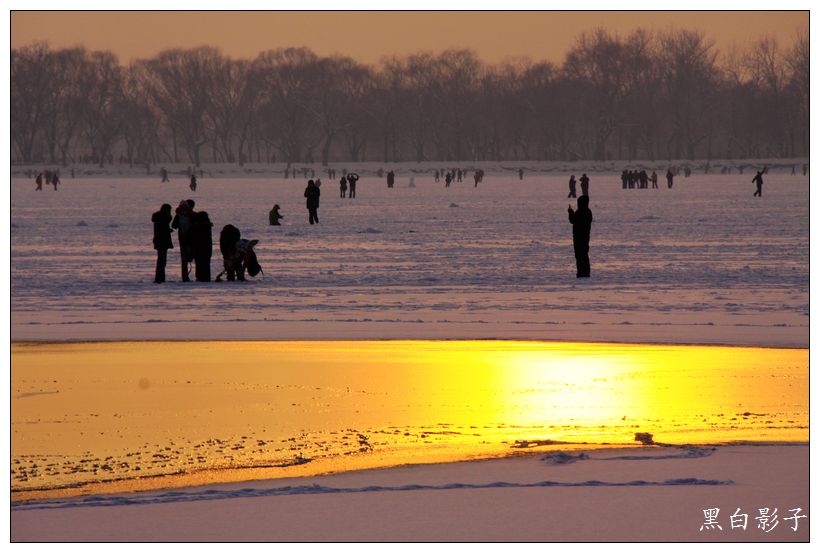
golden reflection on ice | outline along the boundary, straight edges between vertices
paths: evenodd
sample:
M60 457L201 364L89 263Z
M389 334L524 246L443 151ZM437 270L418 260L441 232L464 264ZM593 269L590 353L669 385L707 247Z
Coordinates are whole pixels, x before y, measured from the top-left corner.
M520 342L249 342L12 344L12 491L19 498L298 475L411 462L433 462L503 455L555 442L633 445L635 432L651 432L659 443L698 444L738 440L808 441L808 350L784 349Z

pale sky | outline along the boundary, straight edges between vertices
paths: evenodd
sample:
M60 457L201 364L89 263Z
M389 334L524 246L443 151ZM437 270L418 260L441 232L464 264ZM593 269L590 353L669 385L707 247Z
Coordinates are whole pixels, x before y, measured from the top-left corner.
M384 55L401 55L424 50L437 52L449 48L471 48L485 61L496 62L508 57L525 56L559 62L579 34L600 26L623 35L639 27L659 29L682 28L703 30L723 52L733 44L743 47L763 36L775 36L785 48L789 46L798 30L809 30L809 11L703 12L594 11L534 12L377 12L373 11L343 12L177 12L13 11L11 15L11 43L14 48L47 39L52 48L82 45L91 50L112 50L123 63L142 57L150 57L162 50L176 47L187 48L205 45L217 46L227 55L237 58L252 58L262 51L289 46L308 46L320 55L339 53L367 63L375 63Z

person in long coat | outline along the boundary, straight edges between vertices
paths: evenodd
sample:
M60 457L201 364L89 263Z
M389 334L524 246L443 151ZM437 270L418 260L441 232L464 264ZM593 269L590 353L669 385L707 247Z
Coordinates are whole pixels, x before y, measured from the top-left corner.
M153 230L153 241L154 249L157 250L157 258L154 283L161 283L165 282L165 270L167 259L167 250L173 248L172 236L172 230L170 226L171 220L171 204L162 204L160 210L152 214Z
M211 279L210 264L213 251L212 228L213 224L210 220L207 212L202 211L194 213L191 229L191 241L193 249L195 266L195 277L197 282L209 282Z
M313 180L309 180L303 196L306 198L306 206L309 212L309 222L311 225L319 222L317 210L319 206L320 190L315 184Z
M571 206L568 209L568 218L573 227L573 242L577 271L577 278L590 278L589 244L590 235L593 218L589 205L589 196L583 195L578 198L577 205L577 210L573 210Z

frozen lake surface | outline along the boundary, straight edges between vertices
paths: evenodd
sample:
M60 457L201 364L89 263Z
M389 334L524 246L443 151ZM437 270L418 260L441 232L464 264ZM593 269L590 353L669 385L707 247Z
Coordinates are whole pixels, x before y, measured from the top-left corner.
M745 174L678 176L674 188L646 189L622 190L619 174L591 174L590 194L593 222L591 244L592 279L576 281L570 226L567 221L567 175L488 175L476 189L470 178L447 189L430 176L415 175L415 188L401 172L393 190L380 178L363 176L356 199L339 199L338 184L323 179L319 226L308 226L303 179L204 175L195 194L182 176L162 185L157 177L94 176L73 179L64 174L61 190L36 192L32 179L11 178L11 334L14 341L105 340L446 339L499 339L703 343L807 347L809 334L809 176L776 173L766 175L763 199L753 198L752 171ZM180 283L178 249L169 251L168 283L153 285L152 213L164 202L173 205L192 197L214 222L213 276L222 269L217 237L224 224L235 224L245 238L258 239L257 253L265 275L246 282ZM275 202L285 217L281 228L267 225L267 213Z

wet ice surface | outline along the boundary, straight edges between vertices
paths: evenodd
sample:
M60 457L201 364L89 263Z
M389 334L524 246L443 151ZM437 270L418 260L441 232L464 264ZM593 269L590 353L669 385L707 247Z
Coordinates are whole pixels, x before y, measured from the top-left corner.
M65 178L61 190L36 192L30 179L11 179L11 292L13 340L124 339L507 338L645 342L683 342L806 346L808 342L809 177L773 173L766 176L763 199L753 198L752 174L680 176L673 189L621 190L619 175L592 174L590 189L594 221L591 241L592 280L576 282L570 227L567 221L566 177L529 174L524 178L489 174L478 188L464 181L446 189L430 177L416 176L414 189L401 174L394 189L387 189L382 178L362 177L355 200L339 198L337 185L324 179L318 225L309 226L303 197L304 179L202 177L194 194L180 176L163 185L158 178L121 177ZM168 283L154 286L151 214L164 202L175 205L189 196L214 220L214 242L223 224L235 224L246 238L260 239L257 251L265 276L246 283L179 283L178 249L169 251ZM277 202L285 218L281 227L267 226L267 212ZM217 245L211 275L222 270Z
M244 342L106 343L14 345L12 350L11 489L16 499L152 489L230 481L319 474L330 471L471 459L563 448L636 444L636 433L652 433L656 444L804 441L808 439L808 350L785 349L504 342L356 342Z

